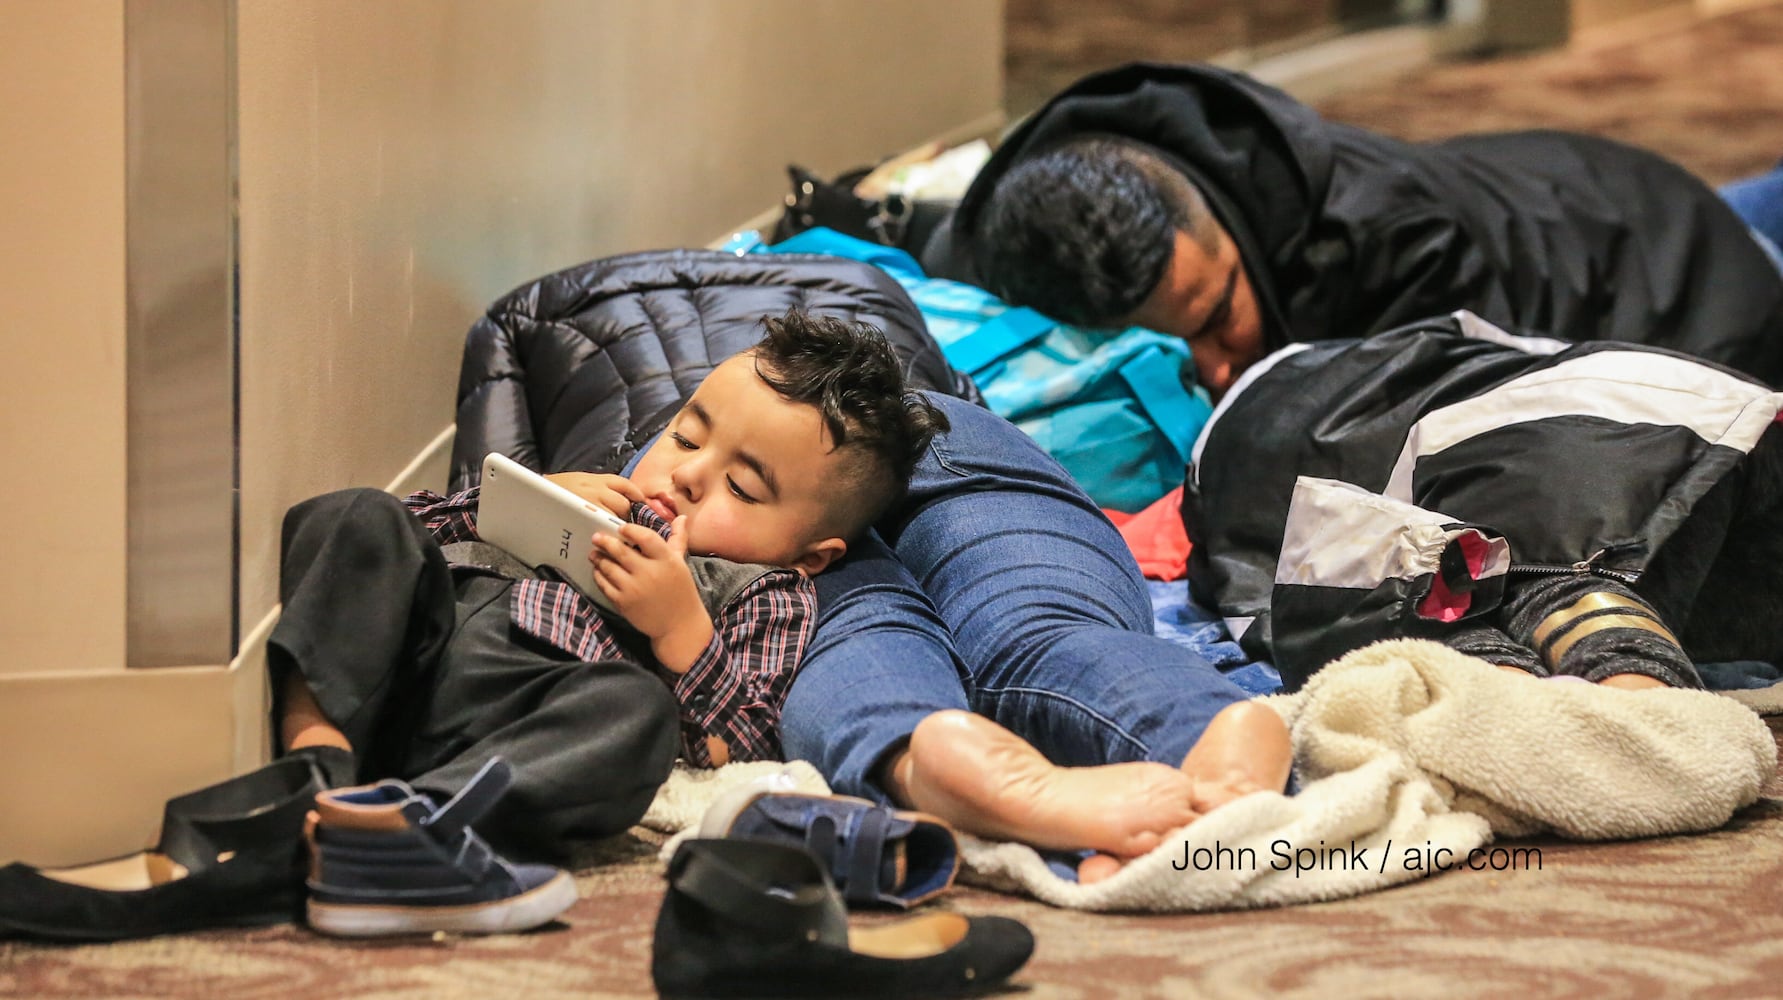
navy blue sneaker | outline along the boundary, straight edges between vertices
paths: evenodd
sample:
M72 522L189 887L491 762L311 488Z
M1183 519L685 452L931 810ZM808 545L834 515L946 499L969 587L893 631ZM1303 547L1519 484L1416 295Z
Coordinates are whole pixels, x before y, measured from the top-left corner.
M765 841L806 849L820 863L848 904L909 908L937 896L953 884L961 862L956 833L944 821L924 813L898 810L855 797L785 792L750 785L733 789L717 798L703 816L697 837Z
M571 876L554 866L513 864L498 856L469 826L504 794L510 782L510 768L499 758L493 758L444 806L398 780L319 793L306 830L312 854L307 919L312 929L334 935L356 937L440 932L491 933L522 931L549 922L579 898Z

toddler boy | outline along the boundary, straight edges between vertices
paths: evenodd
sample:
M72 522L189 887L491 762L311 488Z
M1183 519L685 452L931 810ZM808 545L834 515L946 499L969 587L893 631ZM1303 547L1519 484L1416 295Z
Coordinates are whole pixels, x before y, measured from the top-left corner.
M815 622L812 576L826 568L904 492L915 460L947 421L930 403L905 388L898 361L877 330L858 324L796 312L764 320L764 341L713 369L629 476L562 473L551 478L630 521L619 540L596 536L592 555L599 589L619 613L602 612L589 598L547 572L519 579L477 552L475 488L447 498L420 492L403 501L374 490L345 490L298 504L287 515L282 543L281 620L268 641L282 751L305 750L333 767L337 783L394 776L444 803L494 754L511 764L514 784L478 830L497 842L557 854L569 840L612 835L638 820L678 754L695 766L780 757L779 711Z

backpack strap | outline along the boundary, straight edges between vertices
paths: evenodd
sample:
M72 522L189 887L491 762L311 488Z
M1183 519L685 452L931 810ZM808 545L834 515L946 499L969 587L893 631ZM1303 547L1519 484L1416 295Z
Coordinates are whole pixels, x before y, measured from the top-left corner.
M1178 364L1154 344L1121 365L1119 372L1152 422L1168 440L1186 468L1191 462L1194 439L1203 422L1198 411L1205 408L1182 385Z
M1016 307L1007 309L946 346L945 355L951 364L973 377L1008 355L1032 344L1058 325L1055 321L1031 309Z

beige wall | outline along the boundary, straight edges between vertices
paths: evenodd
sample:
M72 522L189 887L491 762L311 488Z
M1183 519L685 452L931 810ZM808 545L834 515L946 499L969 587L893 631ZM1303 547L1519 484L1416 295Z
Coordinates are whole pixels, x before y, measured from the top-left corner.
M126 670L126 165L126 56L124 0L0 1L0 322L10 378L0 402L0 454L37 476L35 491L6 490L0 505L12 571L0 583L0 841L0 859L64 864L136 849L151 840L164 799L250 767L266 752L262 650L276 595L278 521L288 504L336 486L441 482L462 335L488 301L526 279L599 255L670 245L702 245L779 200L789 159L829 172L947 133L992 128L1000 115L1000 0L911 0L890 8L844 0L292 0L234 3L239 177L240 651L233 664Z
M5 391L0 396L0 447L12 484L0 499L0 528L7 541L9 570L0 576L1 675L110 668L122 665L124 649L125 444L124 79L122 0L8 0L0 6L0 348L7 360Z
M237 22L241 206L242 519L241 596L244 628L275 603L278 519L289 504L330 487L386 484L451 422L462 334L488 301L529 278L593 257L630 250L705 243L780 199L787 160L833 172L961 126L995 120L1001 101L1001 5L999 0L903 0L895 11L849 0L631 0L342 2L240 3Z
M995 0L902 2L893 32L850 0L713 0L294 2L241 4L237 12L241 273L241 621L245 633L276 601L277 518L292 501L338 485L387 483L450 423L461 335L486 302L524 279L598 255L659 246L700 244L778 200L787 160L835 171L995 115L1000 103L1001 4ZM32 568L0 577L0 674L120 669L125 661L125 122L123 0L7 0L0 11L0 318L10 370L0 417L0 454L43 477L36 491L8 490L0 510L16 558Z

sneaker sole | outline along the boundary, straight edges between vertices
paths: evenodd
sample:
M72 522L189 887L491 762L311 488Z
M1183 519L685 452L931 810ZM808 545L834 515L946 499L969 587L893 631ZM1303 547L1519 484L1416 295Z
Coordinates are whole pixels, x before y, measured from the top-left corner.
M562 871L547 882L521 895L479 904L437 907L324 903L311 899L306 903L308 926L322 933L346 937L370 937L442 932L485 934L525 931L548 922L575 903L579 897L572 877Z

